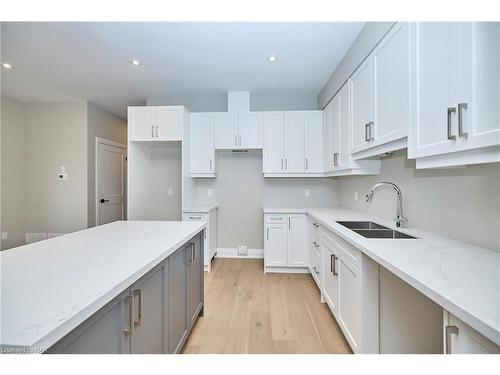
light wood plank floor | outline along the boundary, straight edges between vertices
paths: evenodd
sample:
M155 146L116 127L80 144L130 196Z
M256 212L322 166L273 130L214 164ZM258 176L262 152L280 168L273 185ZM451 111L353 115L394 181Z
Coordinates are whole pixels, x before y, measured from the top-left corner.
M256 353L351 353L350 348L326 304L321 304L319 291L311 276L307 274L263 274L263 260L214 259L211 274L205 273L205 299L204 316L199 318L184 348L184 353L239 354Z

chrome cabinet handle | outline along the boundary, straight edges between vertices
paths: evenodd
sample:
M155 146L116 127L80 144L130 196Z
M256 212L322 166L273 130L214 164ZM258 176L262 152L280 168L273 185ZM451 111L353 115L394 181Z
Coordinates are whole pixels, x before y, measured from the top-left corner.
M283 157L281 160L281 170L283 170Z
M288 163L287 162L287 158L285 158L285 170L289 169L287 167Z
M154 138L155 137L154 134L154 125L152 125L151 128L151 137Z
M374 138L372 134L372 127L374 126L374 122L372 121L371 120L368 124L369 130L369 141L373 141L374 139Z
M463 131L463 109L467 109L468 108L468 104L466 103L460 103L459 102L457 111L458 117L458 136L461 137L466 138L468 137L468 133Z
M281 217L270 217L270 220L281 220Z
M291 220L289 216L288 218L288 223L289 231L291 228Z
M158 129L159 128L157 124L156 126L156 138L160 137L159 136L159 132Z
M456 112L456 108L455 107L451 107L447 109L447 136L448 140L456 140L456 136L451 134L452 132L451 126L452 128L451 119L451 114Z
M269 228L266 228L266 239L269 240Z
M191 249L192 253L192 263L195 263L196 261L196 251L195 244L193 243L190 244L192 251Z
M317 248L321 247L320 246L316 241L313 241L313 245Z
M210 170L212 170L212 159L210 159Z
M190 216L189 219L192 220L199 220L203 218L200 216Z
M135 289L133 293L135 299L135 296L138 296L138 319L136 320L134 320L134 327L142 325L143 320L142 319L142 308L143 290L141 289Z
M334 166L338 166L338 157L339 153L334 153Z
M305 169L307 172L308 168L308 158L306 158L305 161Z
M370 125L371 124L367 123L365 125L365 141L368 142L370 141L369 133L370 129Z
M451 325L447 325L445 329L446 333L446 340L445 344L446 348L446 354L451 354L451 335L454 334L458 334L459 330L457 326Z
M336 259L338 259L335 254L331 254L331 260L330 258L331 264L331 271L334 276L337 276L338 274L337 270L336 269L336 262L335 264Z
M319 228L319 224L317 223L313 223L313 226L317 228Z
M125 297L124 302L129 304L129 328L125 329L122 333L126 336L130 336L133 335L134 331L134 321L133 317L134 313L134 299L132 296L129 296Z

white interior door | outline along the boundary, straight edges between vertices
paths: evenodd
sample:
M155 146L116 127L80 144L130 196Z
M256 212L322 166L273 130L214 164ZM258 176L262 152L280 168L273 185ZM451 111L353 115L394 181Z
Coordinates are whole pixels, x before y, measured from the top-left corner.
M96 137L96 225L100 225L119 220L124 220L126 217L125 196L126 178L126 157L127 153L126 146L102 139Z

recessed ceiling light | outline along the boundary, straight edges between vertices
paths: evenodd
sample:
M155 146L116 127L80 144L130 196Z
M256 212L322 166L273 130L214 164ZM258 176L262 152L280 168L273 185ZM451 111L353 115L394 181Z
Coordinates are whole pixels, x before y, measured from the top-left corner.
M13 67L14 66L9 63L5 62L3 64L2 62L2 67L6 69L12 69Z
M277 60L276 56L275 55L271 55L268 57L268 61L271 62L276 62Z
M143 64L142 63L140 60L136 59L132 59L130 62L131 64L135 66L139 66Z

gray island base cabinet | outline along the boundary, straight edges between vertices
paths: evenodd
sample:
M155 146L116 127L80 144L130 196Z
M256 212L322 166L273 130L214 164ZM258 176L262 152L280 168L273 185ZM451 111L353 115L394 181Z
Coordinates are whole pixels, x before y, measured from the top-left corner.
M150 271L75 329L47 350L47 353L92 354L111 354L128 353L135 354L180 353L198 316L203 315L203 231L179 248Z

